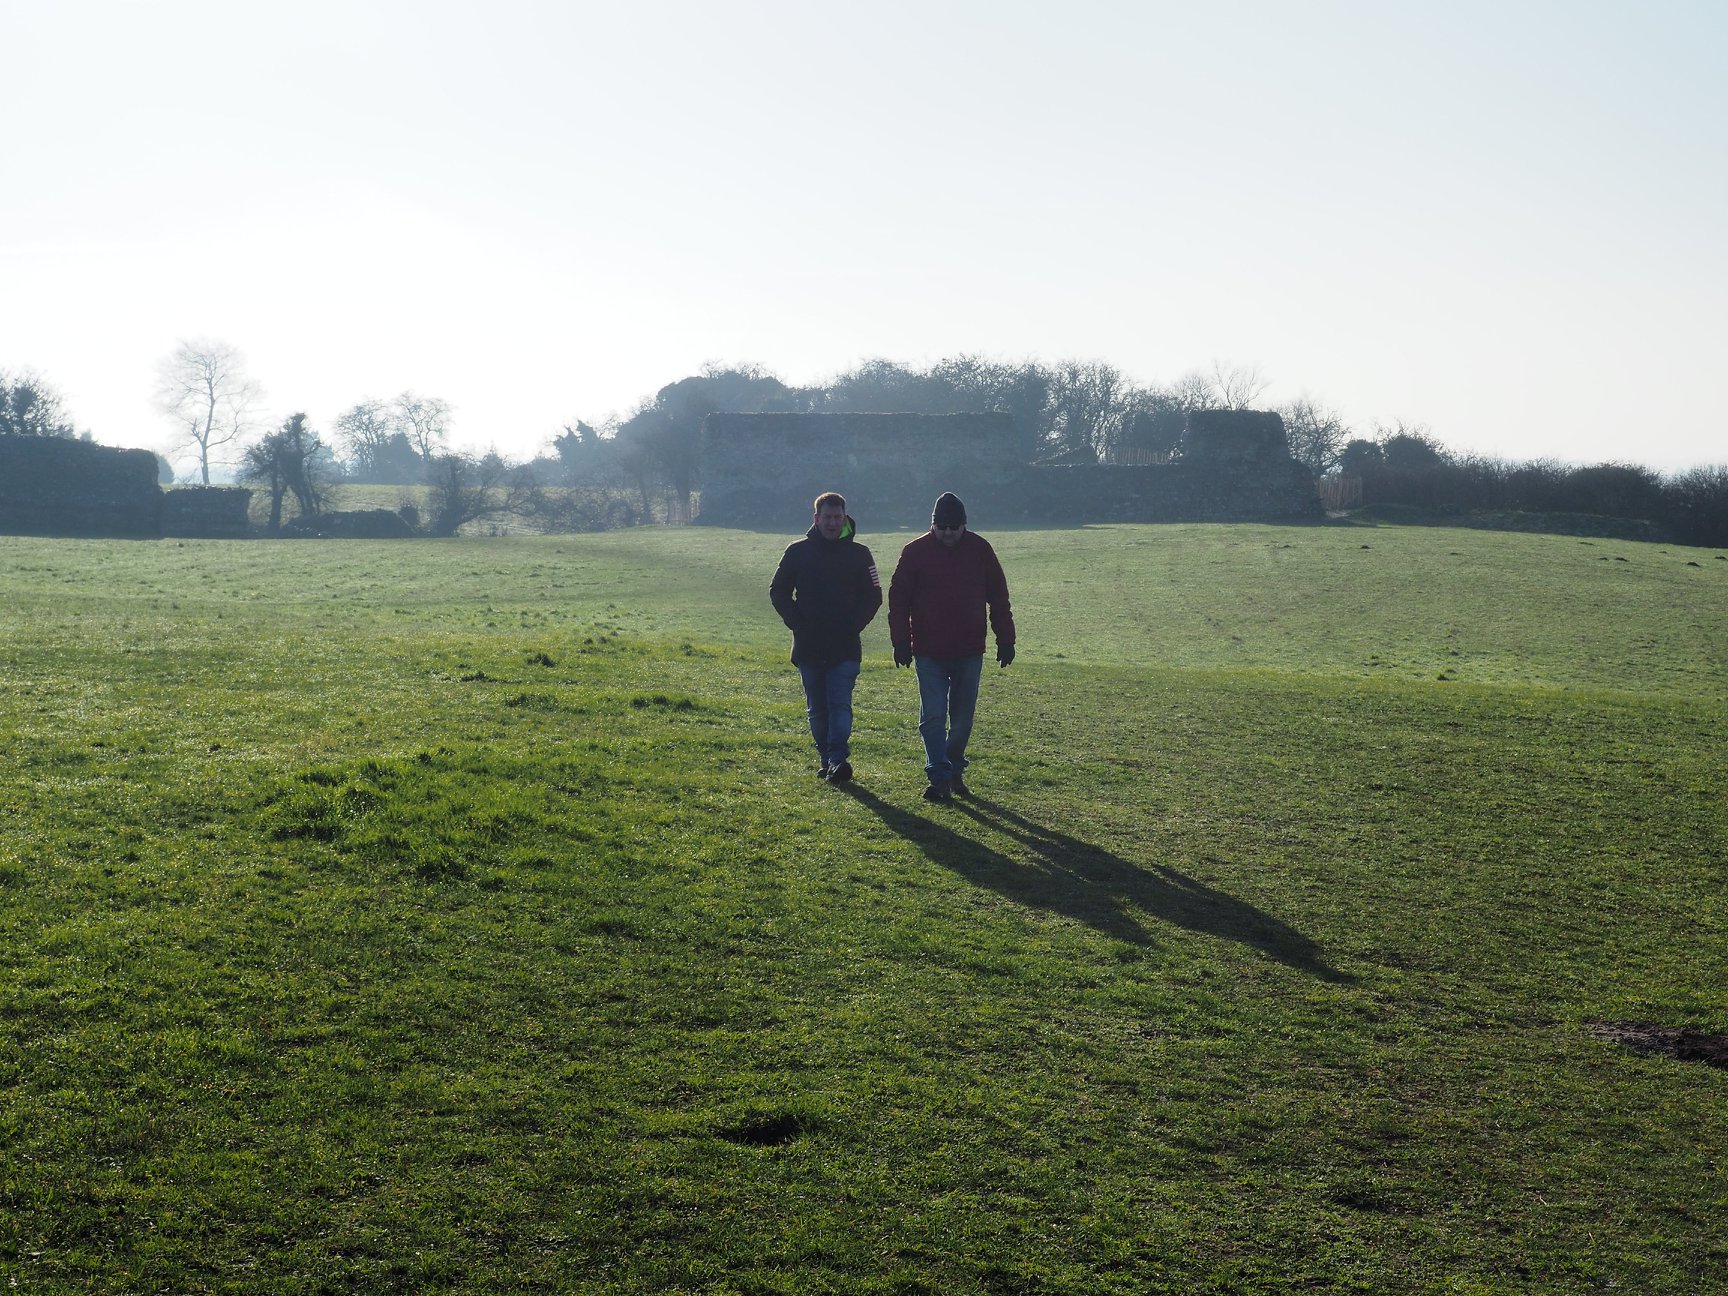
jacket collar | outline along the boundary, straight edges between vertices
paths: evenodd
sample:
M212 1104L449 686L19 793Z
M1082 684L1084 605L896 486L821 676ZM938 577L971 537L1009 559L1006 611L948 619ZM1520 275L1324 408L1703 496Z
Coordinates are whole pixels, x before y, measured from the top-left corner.
M836 544L848 542L854 539L857 529L854 519L848 513L840 535L833 541L827 541L821 534L814 522L806 532L806 538L824 543L831 543Z

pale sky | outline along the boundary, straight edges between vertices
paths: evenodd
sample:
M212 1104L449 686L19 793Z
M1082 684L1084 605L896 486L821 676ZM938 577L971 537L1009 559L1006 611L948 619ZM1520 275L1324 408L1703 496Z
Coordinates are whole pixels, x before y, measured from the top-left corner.
M1323 0L956 2L416 0L0 0L0 368L38 370L101 442L164 449L172 431L150 405L156 365L183 338L222 339L243 351L273 422L302 409L321 430L357 400L411 389L452 402L456 443L526 457L575 417L597 423L710 361L759 363L793 384L819 381L874 356L922 364L952 355L1109 361L1140 382L1166 382L1213 363L1260 366L1268 405L1311 394L1365 432L1374 421L1426 423L1446 446L1508 457L1637 461L1666 471L1728 460L1721 366L1728 357L1728 2Z

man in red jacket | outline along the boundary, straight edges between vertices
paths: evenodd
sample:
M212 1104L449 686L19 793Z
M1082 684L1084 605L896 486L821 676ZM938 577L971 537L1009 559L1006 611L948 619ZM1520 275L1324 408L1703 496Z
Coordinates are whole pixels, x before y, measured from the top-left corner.
M1004 668L1014 661L1016 636L1005 575L992 547L980 536L967 530L965 505L952 493L945 493L935 502L931 531L904 547L891 581L888 599L890 636L897 666L915 666L920 692L920 732L926 756L926 800L946 802L955 794L969 795L964 777L986 642L986 612L996 640L998 663Z

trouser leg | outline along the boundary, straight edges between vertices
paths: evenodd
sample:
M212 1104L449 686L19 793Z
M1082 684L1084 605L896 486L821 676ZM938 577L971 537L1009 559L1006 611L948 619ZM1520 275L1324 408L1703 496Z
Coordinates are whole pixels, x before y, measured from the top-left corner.
M807 706L807 717L810 732L821 762L826 766L829 737L830 715L827 672L819 667L800 665L799 669Z
M841 662L826 672L825 688L827 725L825 761L830 768L848 760L850 753L850 738L853 728L853 691L860 669L859 662Z
M973 727L983 662L982 655L954 660L949 676L948 711L948 730L945 747L945 754L951 770L951 778L962 777L968 763L966 752Z
M916 655L914 663L920 691L919 731L926 757L925 772L930 783L938 785L948 783L954 775L948 756L948 716L950 681L949 663L942 659Z

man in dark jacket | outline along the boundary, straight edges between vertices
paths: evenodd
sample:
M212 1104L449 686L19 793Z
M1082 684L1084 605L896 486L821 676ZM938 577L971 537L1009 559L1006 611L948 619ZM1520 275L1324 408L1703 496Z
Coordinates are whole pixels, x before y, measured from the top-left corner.
M996 640L998 663L1005 668L1014 660L1016 634L1005 575L991 545L967 529L965 505L952 493L944 493L935 503L930 531L904 547L891 581L889 596L890 635L897 666L915 665L920 693L919 729L926 756L927 801L949 801L954 793L969 795L964 776L986 641L986 612Z
M878 574L869 549L853 540L856 529L841 495L830 491L814 500L813 524L804 538L786 548L769 588L773 606L793 634L792 662L799 668L806 698L810 730L819 754L819 776L837 784L853 777L849 761L853 688L862 664L861 635L884 601Z

